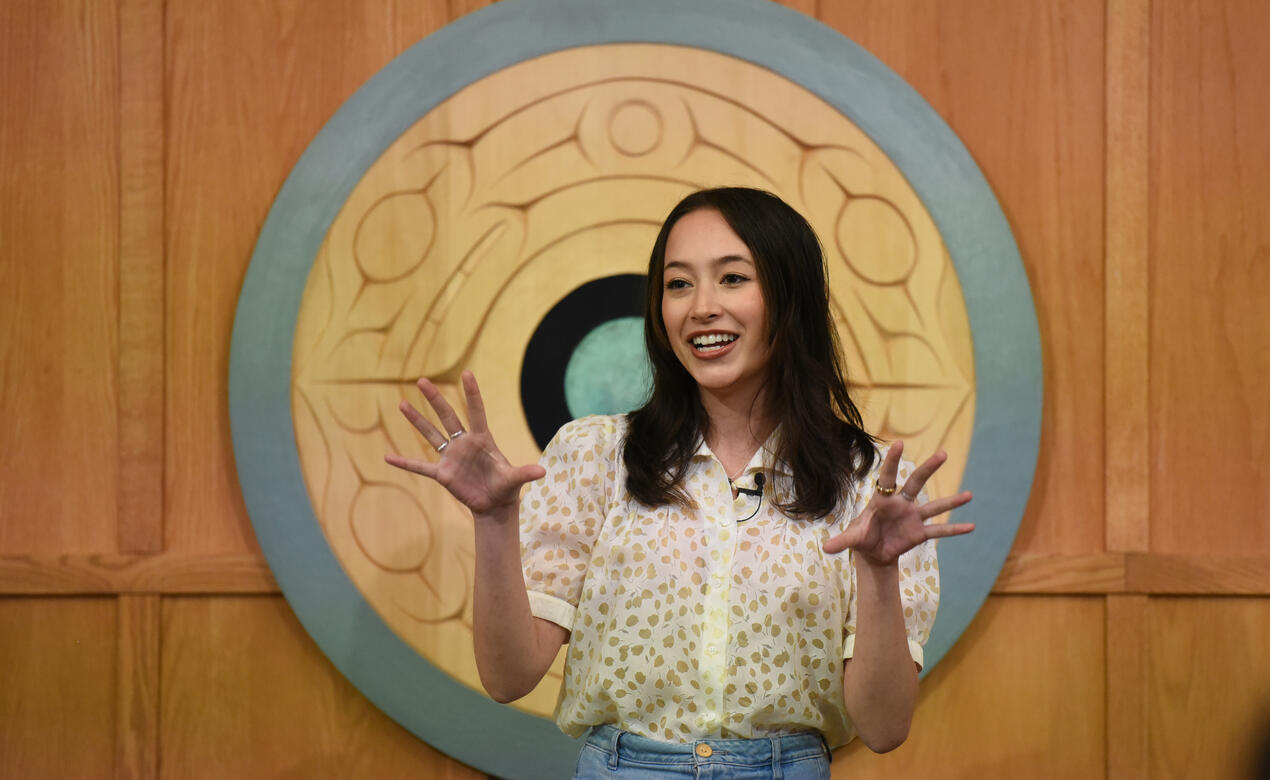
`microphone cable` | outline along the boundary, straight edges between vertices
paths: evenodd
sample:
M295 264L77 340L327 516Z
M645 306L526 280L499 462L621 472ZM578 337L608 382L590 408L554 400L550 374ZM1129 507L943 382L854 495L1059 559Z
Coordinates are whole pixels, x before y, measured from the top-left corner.
M765 485L765 476L761 471L755 475L754 479L756 487L752 488L735 487L738 494L743 494L751 496L757 496L759 500L758 504L753 512L748 516L736 522L743 523L754 517L761 507L763 498L763 489Z

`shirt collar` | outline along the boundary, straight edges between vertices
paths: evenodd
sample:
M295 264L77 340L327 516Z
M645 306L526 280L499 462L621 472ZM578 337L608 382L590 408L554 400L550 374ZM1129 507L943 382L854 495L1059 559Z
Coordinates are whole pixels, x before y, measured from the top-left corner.
M775 454L780 442L780 426L777 425L762 446L756 450L749 462L736 479L762 471L768 474L788 477L792 476L787 467L775 461ZM718 459L706 443L704 437L700 437L693 458Z

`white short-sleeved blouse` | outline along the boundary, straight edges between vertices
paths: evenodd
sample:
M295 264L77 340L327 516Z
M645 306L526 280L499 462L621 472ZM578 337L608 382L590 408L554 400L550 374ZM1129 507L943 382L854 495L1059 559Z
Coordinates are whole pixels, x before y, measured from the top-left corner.
M521 500L522 561L532 612L571 631L556 719L564 733L578 737L593 725L610 724L643 736L673 742L722 737L751 738L808 730L819 730L833 748L853 738L842 695L842 659L852 657L855 627L855 589L851 553L827 554L820 548L824 540L842 531L872 496L872 477L832 516L813 521L791 519L773 507L772 496L788 496L793 481L771 465L770 444L757 452L735 484L750 487L761 470L767 483L763 500L743 494L734 499L723 466L703 443L693 458L683 486L699 508L689 512L675 506L644 507L627 494L622 454L626 417L592 416L564 425L542 455L546 476L530 485ZM939 584L934 542L926 542L900 558L900 583L910 651L918 665L937 610ZM913 467L905 462L900 469L900 485Z

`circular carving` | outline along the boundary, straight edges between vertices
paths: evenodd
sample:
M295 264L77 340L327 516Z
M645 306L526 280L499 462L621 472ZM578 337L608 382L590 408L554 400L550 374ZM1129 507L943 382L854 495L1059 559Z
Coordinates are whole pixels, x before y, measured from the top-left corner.
M644 284L644 276L636 274L619 274L590 280L571 291L555 304L538 323L525 350L519 384L524 416L539 450L544 448L561 425L577 415L570 402L569 369L578 357L578 351L597 330L616 321L641 316ZM624 408L592 409L612 413L628 411L634 406ZM581 389L575 376L575 390ZM642 339L638 349L643 352Z
M644 343L643 317L629 316L610 320L590 331L573 351L565 371L564 392L570 416L576 418L594 414L613 414L632 410L641 406L647 401L652 387L651 371Z
M903 214L889 201L872 197L856 197L847 199L835 228L836 248L852 272L872 284L885 285L901 283L909 277L919 259L918 244Z
M491 425L512 462L531 462L568 414L564 389L565 367L584 335L613 316L639 314L635 294L624 312L571 291L642 271L658 225L673 204L692 189L725 182L772 190L805 214L827 242L831 293L846 341L856 348L847 361L869 428L888 438L903 434L912 452L948 451L949 461L932 482L933 494L955 490L969 449L974 386L969 329L949 256L928 213L895 165L854 124L801 86L742 60L711 52L646 43L573 49L528 60L474 83L421 118L384 152L355 187L323 243L302 300L294 349L295 426L316 428L301 439L323 444L299 449L307 484L327 541L354 583L397 634L441 669L468 685L479 687L471 644L470 580L461 564L473 557L469 514L429 483L383 464L386 449L431 458L429 448L394 411L403 398L419 404L412 380L427 375L460 408L459 373L470 368L482 382ZM546 717L555 706L559 666L519 706ZM566 299L583 313L553 320L553 308ZM354 426L337 412L350 406L364 411ZM525 408L506 390L520 385ZM918 386L923 394L916 408L908 391Z
M661 118L656 108L649 103L641 100L629 100L615 107L609 119L609 134L611 142L620 152L632 157L637 157L648 153L661 142L662 130Z
M865 298L835 286L833 305L858 391L870 390L865 415L887 431L932 430L945 418L950 432L974 427L974 446L964 464L965 487L981 491L980 499L957 514L981 527L940 556L945 597L926 651L928 672L959 638L988 593L1014 538L1027 500L1039 445L1042 377L1039 338L1026 275L1002 211L969 153L919 96L880 62L832 30L772 4L731 0L640 0L595 12L593 0L503 0L435 33L387 66L342 106L301 157L269 212L240 294L230 358L229 407L238 477L257 537L283 594L317 644L358 689L406 728L441 750L496 776L537 779L568 776L579 748L546 719L493 703L436 666L438 656L403 639L402 623L430 623L434 649L468 652L462 587L419 603L420 582L471 582L470 527L456 530L434 511L450 502L432 483L393 484L412 495L428 525L428 543L407 542L419 555L364 554L387 568L415 568L420 577L389 572L364 593L365 569L355 583L331 545L336 534L352 539L377 531L346 492L384 481L373 467L385 447L406 452L417 437L395 425L395 399L411 392L398 374L427 372L450 387L461 365L495 373L517 349L440 333L468 286L507 280L474 330L518 338L534 315L496 304L501 300L566 294L589 281L582 258L641 258L620 273L640 273L656 226L676 197L696 185L751 182L777 191L809 214L825 242L837 243L835 223L847 198L881 196L910 218L907 186L884 194L869 186L874 165L852 140L836 135L841 114L853 117L902 170L931 213L954 265L935 277L921 270L929 242L921 222L911 223L918 259L902 281L878 286ZM479 82L486 100L434 135L455 154L448 192L495 193L487 202L427 197L433 225L454 228L457 213L482 232L471 250L500 249L471 267L460 242L418 232L397 246L391 230L374 246L350 249L381 195L359 183L419 121ZM503 72L548 52L587 51L564 77L625 84L581 96L575 133L550 140L511 119L551 100L562 76L489 90ZM608 128L614 107L632 99L656 106L663 128L655 146L638 157L623 153ZM937 373L974 365L965 378L974 391L960 399L940 381L887 403L885 390L897 371L924 362L905 340L926 343ZM395 150L393 193L426 193L437 175L437 146ZM660 103L645 87L678 84L694 91L700 107L718 103L756 118L706 126L680 102ZM668 59L633 80L607 63L611 44L652 41ZM697 77L693 51L731 54L754 64L755 84ZM543 244L542 215L585 211L598 204L605 217ZM550 191L560 153L577 152L592 178ZM501 249L509 246L554 269L522 283ZM413 317L409 277L431 303L417 328L397 327ZM498 139L539 145L537 157L507 158ZM314 486L343 486L346 523ZM781 84L806 83L828 102L815 106ZM886 278L856 271L830 253L834 277ZM940 398L927 417L909 401L930 390ZM517 407L492 413L499 426L525 417ZM787 153L749 157L750 148L776 149L788 138ZM366 385L393 389L367 403ZM811 212L833 190L829 213ZM489 751L488 733L500 733L500 750ZM788 117L809 133L789 132Z

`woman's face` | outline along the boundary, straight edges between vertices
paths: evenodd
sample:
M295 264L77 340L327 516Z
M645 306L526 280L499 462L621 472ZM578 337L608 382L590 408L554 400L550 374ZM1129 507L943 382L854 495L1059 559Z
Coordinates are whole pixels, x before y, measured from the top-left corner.
M674 353L702 390L721 397L735 395L745 399L753 398L764 382L770 353L765 302L752 253L718 211L703 208L681 217L668 234L663 268L661 313L666 332Z

